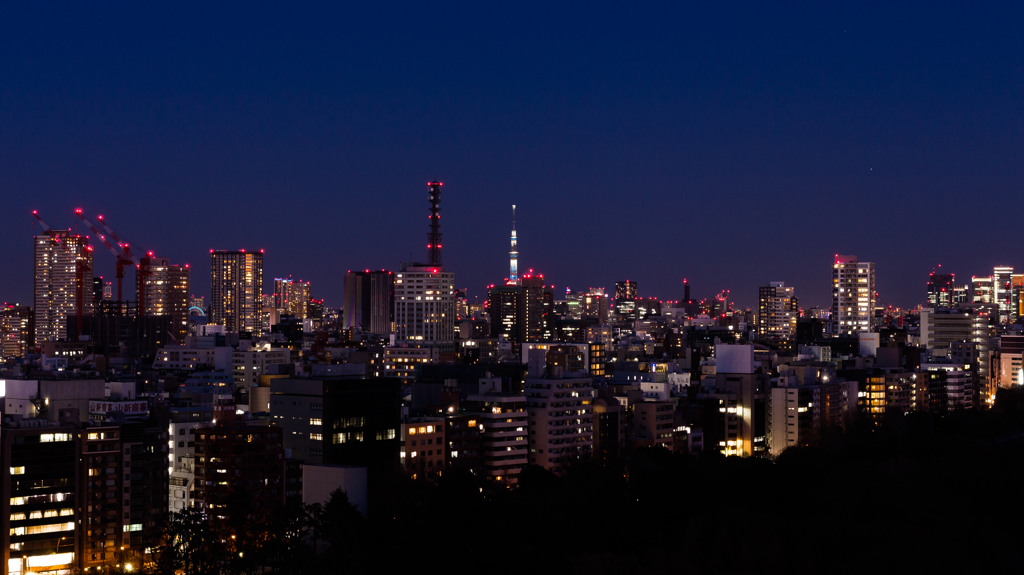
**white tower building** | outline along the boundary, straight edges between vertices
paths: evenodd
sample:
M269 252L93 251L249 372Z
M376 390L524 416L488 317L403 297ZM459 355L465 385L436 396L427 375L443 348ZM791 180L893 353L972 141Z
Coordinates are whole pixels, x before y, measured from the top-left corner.
M850 336L858 333L871 331L872 316L876 301L875 296L875 273L874 264L869 262L859 262L856 256L836 255L833 268L833 302L832 309L833 331L836 336Z

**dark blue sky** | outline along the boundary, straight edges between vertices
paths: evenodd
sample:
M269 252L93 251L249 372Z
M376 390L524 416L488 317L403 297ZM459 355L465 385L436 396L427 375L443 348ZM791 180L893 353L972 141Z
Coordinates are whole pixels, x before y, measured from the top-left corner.
M831 257L838 251L876 262L881 300L909 306L922 300L926 275L936 263L966 279L1002 263L1024 268L1024 244L1017 225L1024 206L1024 37L1019 30L1024 10L1001 4L973 7L924 3L917 8L744 4L587 4L416 3L381 6L188 5L160 7L79 3L0 7L0 192L5 220L0 232L0 300L31 302L32 208L56 228L74 226L73 208L101 214L134 245L193 266L193 292L209 295L209 249L266 248L265 275L310 279L316 296L339 306L346 269L395 268L400 260L425 257L427 223L426 180L445 181L442 204L445 262L473 298L506 276L510 204L518 203L521 267L539 270L559 288L612 287L616 279L638 280L641 294L677 299L686 276L700 298L727 288L742 305L756 302L756 286L778 279L795 286L804 306L829 302ZM113 256L97 249L97 273L113 277Z

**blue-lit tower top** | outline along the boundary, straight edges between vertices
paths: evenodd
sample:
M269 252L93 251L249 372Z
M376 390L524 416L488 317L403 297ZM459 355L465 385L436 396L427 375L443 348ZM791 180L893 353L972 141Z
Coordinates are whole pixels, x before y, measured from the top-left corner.
M508 281L508 285L519 285L519 280L517 270L518 251L517 250L517 239L515 227L515 204L512 207L512 220L511 243L511 248L509 253L510 261L510 275Z

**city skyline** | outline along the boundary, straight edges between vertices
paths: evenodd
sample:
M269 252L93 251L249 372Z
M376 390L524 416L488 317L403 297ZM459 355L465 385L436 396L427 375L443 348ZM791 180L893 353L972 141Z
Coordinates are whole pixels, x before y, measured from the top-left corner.
M1012 215L1024 209L1024 34L1024 4L774 4L608 3L0 4L0 193L7 217L0 234L0 530L6 535L0 575L204 575L404 572L442 567L449 572L717 573L1016 572L1024 528L1001 496L1024 469L1024 254ZM464 531L479 524L526 537L467 538L453 545L422 533ZM571 542L537 529L538 519L584 536ZM829 529L806 529L820 522L822 486L828 486ZM882 549L851 549L867 537L897 543Z
M662 293L652 293L653 290L645 289L647 282L644 277L634 273L626 273L625 277L634 278L630 280L613 279L597 270L593 273L576 271L578 276L588 277L592 276L602 278L597 281L585 282L571 285L561 284L555 292L556 296L565 293L565 288L570 288L574 291L583 291L593 288L603 288L610 291L614 290L615 283L623 281L631 281L640 285L641 297L652 297L665 301L684 300L684 280L689 280L690 286L702 284L699 275L695 281L693 275L681 278L676 288L668 288L671 293L667 295ZM829 267L828 261L834 258L837 254L833 254L821 267L822 271L812 285L805 286L801 285L794 286L801 292L801 310L811 307L830 308L832 304L831 286L825 277ZM746 291L735 289L729 286L709 287L702 290L699 286L693 295L697 299L709 299L719 292L727 290L733 292L732 301L741 308L757 308L757 289L771 282L782 281L790 282L788 279L780 279L773 275L771 279L759 280L754 283L752 295ZM473 271L483 267L488 270L496 265L492 257L485 262L486 266L474 266L471 261L467 266L467 271L459 274L460 279L456 283L456 289L468 289L471 302L483 303L487 298L487 292L488 286L500 280L491 279L491 284L483 284L474 289L474 286L465 286L460 278L467 276L482 275L478 270L474 275ZM325 303L328 307L341 308L344 302L344 276L358 267L352 265L341 272L342 281L335 283L332 278L327 286L315 288L318 296L323 296ZM925 284L915 295L911 295L911 301L903 302L894 302L879 291L878 305L884 307L891 306L895 308L909 309L921 304L928 304L928 282L929 272L923 272L922 276L916 279L915 284L923 280ZM263 295L274 296L274 277L300 276L309 278L316 277L331 277L335 276L334 270L316 270L314 266L308 273L298 270L286 273L264 273ZM95 277L100 278L107 282L114 281L114 260L102 253L98 256L94 256L93 266ZM193 272L190 281L192 296L210 298L211 276L205 275L202 267L199 272ZM135 270L128 270L125 274L125 293L135 289ZM89 236L88 229L83 230L74 224L67 228L55 227L59 231L65 231L69 230L72 235L79 234L83 236ZM271 258L267 258L271 265L269 269L290 270L295 267L288 264L279 262L275 266ZM505 280L508 276L508 260L509 254L506 243L506 251L495 255L499 260L504 256L505 268ZM396 270L409 258L399 258L398 262L392 267L369 268L367 269ZM981 278L992 276L993 272L982 268L977 271L976 277ZM42 228L32 219L33 235L42 233ZM937 264L930 267L932 274L937 267L949 273L951 267ZM11 303L23 304L30 299L22 300L14 298L2 300ZM418 255L413 249L406 254L413 260L419 259L423 254ZM987 268L991 270L997 270L1005 267L1006 262L1001 262ZM828 288L824 298L811 300L824 288ZM458 226L448 219L447 233L451 234L451 228ZM655 279L652 283L657 286L666 284L665 280L660 282ZM216 251L238 251L230 248L217 248ZM972 275L960 271L950 273L960 273L962 278ZM523 268L523 273L534 271L534 267ZM26 291L24 286L18 286L18 290L10 291ZM541 259L549 259L551 254L544 254ZM415 231L407 229L408 235L415 235ZM259 248L260 254L265 252L265 248ZM191 265L190 263L182 262L178 265ZM889 284L882 278L882 285ZM74 212L81 212L81 208L76 208ZM709 282L715 282L715 278L709 278ZM100 243L92 237L91 242ZM546 245L542 238L539 244ZM1014 267L1011 261L1008 270ZM752 283L744 280L743 284ZM447 211L452 206L446 206ZM921 265L922 269L929 267ZM904 289L900 292L911 290ZM516 238L517 242L522 238ZM311 283L309 279L305 283ZM540 273L541 269L535 270Z
M0 255L12 272L0 284L0 300L29 302L31 210L37 209L58 229L78 225L71 210L105 214L132 244L200 270L208 249L265 248L267 277L304 277L333 308L340 305L344 274L349 269L394 269L410 255L422 258L423 182L436 177L446 182L446 263L473 300L507 275L508 206L517 204L520 269L541 271L559 288L587 289L635 278L645 296L680 298L682 277L690 278L695 296L708 297L727 288L743 306L755 306L758 286L777 280L796 287L806 305L828 306L826 270L833 253L852 254L876 264L880 299L901 307L921 302L927 274L938 264L964 278L1024 260L1024 251L989 209L949 211L967 198L1000 198L1000 213L1020 210L1022 115L1021 41L1008 24L1018 18L939 7L926 13L897 7L880 20L872 11L853 8L664 8L658 15L560 9L539 21L527 10L494 17L496 8L423 10L387 17L368 6L343 15L346 21L390 22L337 35L317 28L342 16L331 8L310 8L312 14L270 14L254 8L240 27L230 8L213 9L202 20L137 8L153 28L124 27L117 8L71 7L59 14L8 6L0 70L9 81L0 97L0 186L12 217L0 231ZM949 242L921 242L940 221L954 223ZM835 219L851 209L863 215L854 228L837 227ZM443 32L444 40L425 44L415 40L421 27ZM112 276L112 258L98 254L96 273ZM194 293L208 296L208 276L195 273ZM231 205L235 217L205 223L223 205ZM177 35L182 29L195 32L184 48ZM220 35L244 49L223 51ZM486 33L470 22L501 22ZM562 29L558 14L578 24ZM330 252L331 265L317 265Z

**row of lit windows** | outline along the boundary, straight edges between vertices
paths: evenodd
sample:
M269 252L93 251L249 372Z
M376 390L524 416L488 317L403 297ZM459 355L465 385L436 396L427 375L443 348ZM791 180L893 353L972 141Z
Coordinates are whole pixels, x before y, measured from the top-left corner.
M26 526L10 528L10 536L24 535L28 535L66 531L70 531L74 530L75 522L60 523L44 525Z
M12 513L10 516L10 521L17 521L29 519L29 520L62 516L72 516L74 513L73 509L69 508L63 508L59 510L55 509L51 509L43 511L33 511L27 514L21 512L17 513Z

